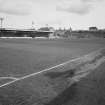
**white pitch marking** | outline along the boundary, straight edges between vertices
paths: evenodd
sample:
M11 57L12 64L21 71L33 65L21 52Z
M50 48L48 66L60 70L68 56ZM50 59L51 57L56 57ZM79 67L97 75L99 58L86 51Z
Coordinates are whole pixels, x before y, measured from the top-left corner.
M68 63L75 61L79 59L81 59L81 57L77 58L76 58L65 62L57 65L50 68L45 69L41 71L30 74L25 76L21 77L9 82L2 85L0 85L0 87L3 87L13 83L17 81L22 80L28 78L32 76L34 76L41 73L52 70L52 69L66 65Z
M0 77L0 81L2 79L10 79L17 80L19 78L11 77Z
M84 57L86 57L95 52L97 51L95 51L90 53L89 54L78 57L71 60L65 62L57 65L50 68L45 69L41 71L30 74L25 76L21 77L9 82L2 85L0 85L0 87L8 86L9 85L15 82L28 78L32 76L34 76L41 73L52 70L53 69L58 67L63 66L71 62L73 62L80 59ZM103 49L102 47L99 51Z
M34 76L41 73L51 70L55 68L63 66L67 64L68 63L75 61L79 59L81 59L81 57L77 58L76 58L65 62L57 65L50 68L45 69L41 71L30 74L25 76L21 77L9 82L2 85L0 85L0 87L3 87L15 82L21 80L28 78L32 76Z

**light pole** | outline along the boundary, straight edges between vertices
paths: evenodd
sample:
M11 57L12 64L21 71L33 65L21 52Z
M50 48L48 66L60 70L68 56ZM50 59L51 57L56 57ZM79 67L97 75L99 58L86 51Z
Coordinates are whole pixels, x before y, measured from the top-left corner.
M32 22L32 29L36 29L34 27L35 24L33 20Z
M0 27L2 30L3 26L3 22L4 18L2 17L0 17L0 21L1 25Z
M0 17L0 36L1 38L2 34L3 22L4 18L2 17Z
M71 39L72 37L72 28L70 26L70 30L69 28Z

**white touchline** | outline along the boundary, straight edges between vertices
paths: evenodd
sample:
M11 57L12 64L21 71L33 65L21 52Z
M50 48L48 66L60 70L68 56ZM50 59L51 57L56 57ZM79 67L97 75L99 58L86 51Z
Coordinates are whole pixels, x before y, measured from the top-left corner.
M52 69L63 66L71 62L73 62L82 58L85 57L89 56L90 54L96 52L96 51L90 53L89 54L78 57L67 61L52 67L42 70L38 72L33 73L25 76L21 77L9 82L2 85L0 85L0 87L3 87L11 84L18 81L28 78L32 76L34 76L41 73L52 70ZM102 47L99 51L102 49L103 49Z
M5 79L11 79L16 80L18 78L12 77L0 77L0 80Z
M16 79L12 81L6 83L2 85L0 85L0 87L3 87L13 83L17 81L25 79L29 77L34 76L41 73L51 70L58 67L66 65L66 64L77 60L81 58L81 57L77 58L76 58L65 62L57 65L50 68L45 69L38 72L33 73L22 77Z

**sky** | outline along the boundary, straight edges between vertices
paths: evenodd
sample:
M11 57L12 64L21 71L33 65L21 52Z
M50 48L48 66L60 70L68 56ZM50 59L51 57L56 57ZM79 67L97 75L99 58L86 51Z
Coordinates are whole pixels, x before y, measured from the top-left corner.
M47 25L51 27L58 28L69 28L71 27L73 29L88 29L88 27L95 26L96 26L101 29L105 29L105 0L0 0L0 17L3 17L4 19L3 23L3 27L14 28L32 28L32 24L35 28L43 27Z

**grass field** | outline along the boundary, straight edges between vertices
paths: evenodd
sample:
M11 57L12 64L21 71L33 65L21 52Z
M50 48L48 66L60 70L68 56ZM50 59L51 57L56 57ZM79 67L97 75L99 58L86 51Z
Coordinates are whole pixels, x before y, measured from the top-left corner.
M105 51L102 52L102 55L99 55L94 58L95 54L94 52L91 56L86 57L86 62L84 57L81 59L77 60L71 64L71 63L65 67L55 68L50 72L42 73L38 75L32 76L28 78L25 79L21 77L23 77L36 72L39 72L45 69L58 65L62 63L81 56L91 53L104 47L105 45L105 40L103 39L90 39L66 40L68 39L62 40L64 39L53 40L43 39L45 40L37 39L39 40L33 39L0 39L0 76L3 77L9 77L20 78L20 80L9 85L2 87L0 87L0 105L63 105L82 105L104 105L105 103L104 99L101 100L104 102L102 104L99 98L104 98L104 93L99 96L97 95L101 92L102 94L101 87L104 91L104 86L102 82L100 85L99 81L103 82L101 81L104 79L103 75L105 74L100 73L99 77L97 76L99 72L99 68L104 72L104 63L101 69L99 66L102 64L99 62L103 62L103 58L105 55ZM84 79L78 82L74 83L77 74L85 71L86 76L87 75L89 70L95 68L93 69L97 69L95 75L93 71L91 74L92 76L88 75ZM1 79L0 82L2 84L13 79L14 78L11 78L7 80L5 79ZM99 100L100 103L101 104L96 104L96 100ZM97 84L101 86L100 88L96 88ZM91 92L91 88L93 88L95 92ZM96 96L95 101L91 100ZM92 101L92 104L89 102ZM90 82L87 81L92 81ZM89 96L88 94L89 91ZM87 100L86 104L85 103Z
M0 43L0 76L10 76L19 77L35 72L51 67L61 63L77 57L84 55L101 48L104 46L105 42L105 40L67 40L38 40L16 39L7 39L2 40L1 38Z

